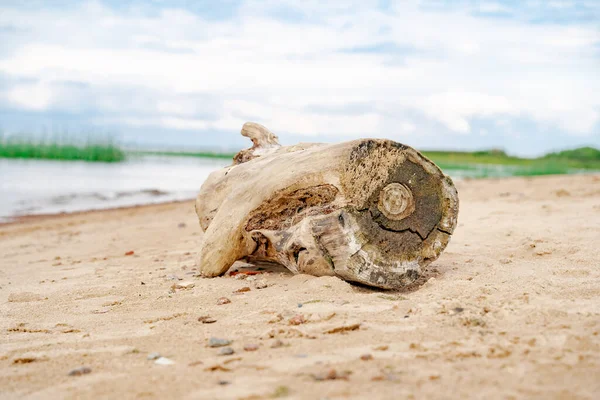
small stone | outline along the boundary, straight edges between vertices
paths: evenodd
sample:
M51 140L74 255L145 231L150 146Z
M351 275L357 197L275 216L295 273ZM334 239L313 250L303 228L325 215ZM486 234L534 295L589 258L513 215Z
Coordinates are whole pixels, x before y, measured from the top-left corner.
M230 383L230 382L225 380L222 380L218 381L218 384L221 385L229 385Z
M350 331L357 330L359 329L361 324L359 323L353 323L355 324L344 325L329 329L324 332L324 333L328 334L343 333Z
M364 354L360 356L360 359L364 361L372 360L373 358L374 357L370 354Z
M244 346L244 350L247 351L254 351L258 350L259 346L258 344L248 344Z
M298 325L302 324L306 322L304 315L300 314L298 314L289 319L289 324L292 325Z
M194 287L195 285L195 283L190 281L184 281L176 283L173 286L173 288L178 289L190 289Z
M303 304L302 303L298 303L297 306L298 308L302 308L303 306Z
M250 287L246 287L248 286L244 287L243 287L234 291L234 293L240 293L249 292L251 290Z
M13 364L27 364L35 362L39 360L38 358L34 357L21 357L13 360Z
M129 256L134 255L134 251L127 251L125 254L125 256Z
M155 352L148 354L147 359L150 360L155 360L161 357L161 355L159 353Z
M185 228L186 226L186 224L182 222L178 224L178 228Z
M382 345L375 347L374 350L379 351L385 351L389 349L389 346L387 345Z
M227 339L223 339L212 337L209 340L208 346L211 347L222 347L230 345L232 342L232 341Z
M244 274L236 274L235 276L234 274L234 279L239 280L246 280L248 277L248 275Z
M175 364L175 362L165 357L160 357L156 359L154 363L157 365L171 365Z
M344 379L344 380L348 379L349 373L350 372L344 371L339 373L334 369L329 369L331 370L321 372L316 374L313 374L312 376L314 380L319 381L329 380Z
M85 367L80 367L72 370L67 374L70 376L80 376L91 373L92 372L91 368L87 367L83 366Z
M254 283L254 287L257 289L263 289L268 287L268 283L263 279L260 279L262 280L259 280Z
M276 339L271 346L271 348L277 348L284 347L286 346L284 342L282 340L278 339Z
M245 280L250 281L255 281L256 279L256 277L252 276L247 276L249 277Z
M217 320L209 316L202 316L198 318L198 321L206 324L215 323Z
M225 297L222 297L217 300L217 305L222 305L232 303L230 302L232 301Z
M220 355L231 355L235 353L235 351L230 347L224 347L220 349L219 354Z

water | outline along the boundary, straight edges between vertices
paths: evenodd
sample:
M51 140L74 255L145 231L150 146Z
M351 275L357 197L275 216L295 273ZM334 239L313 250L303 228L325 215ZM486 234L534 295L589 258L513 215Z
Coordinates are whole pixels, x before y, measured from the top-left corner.
M0 221L5 221L17 216L80 211L193 199L198 192L201 185L211 172L230 164L230 160L220 159L165 156L141 156L128 158L125 162L111 164L70 161L0 159ZM462 166L444 166L445 170L453 179L528 175L532 172L519 166L486 165L466 165ZM586 172L573 170L564 172L573 173Z
M0 159L0 219L5 221L17 216L80 211L191 199L195 197L201 185L211 172L231 163L228 159L219 159L179 157L141 156L132 158L120 163L96 163L67 161Z

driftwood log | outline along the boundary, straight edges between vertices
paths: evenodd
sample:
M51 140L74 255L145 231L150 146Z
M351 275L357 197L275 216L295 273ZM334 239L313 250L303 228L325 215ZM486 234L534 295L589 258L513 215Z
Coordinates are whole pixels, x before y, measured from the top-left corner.
M336 144L300 144L292 146L280 146L277 136L261 125L247 122L240 133L253 141L252 148L240 151L235 157L233 165L212 173L202 186L196 201L196 210L204 235L198 262L202 276L212 277L224 274L236 260L277 262L295 273L304 273L318 276L335 275L347 280L382 288L400 288L415 281L427 265L436 259L447 245L457 222L458 196L452 181L432 162L411 147L388 140L363 139Z

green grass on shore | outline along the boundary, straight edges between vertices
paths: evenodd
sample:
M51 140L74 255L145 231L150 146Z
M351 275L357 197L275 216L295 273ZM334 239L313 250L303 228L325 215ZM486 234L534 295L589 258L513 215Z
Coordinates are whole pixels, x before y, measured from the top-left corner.
M116 162L123 161L126 156L124 151L120 149L117 145L109 141L99 142L91 142L78 144L69 142L33 140L11 139L4 139L0 137L0 158L38 159L61 160L77 160L95 162Z
M552 153L536 158L521 158L508 155L504 152L499 150L468 152L423 151L423 154L432 160L445 171L451 173L454 169L473 173L469 176L478 177L505 176L527 176L563 174L587 171L600 171L600 150L588 147Z
M173 152L167 151L132 151L131 154L140 155L152 155L165 156L188 157L208 158L229 159L233 159L236 153L222 153L207 151L192 152L174 151Z
M468 152L444 151L421 151L424 155L433 161L448 174L456 176L476 177L526 176L575 173L589 171L600 171L600 150L590 147L583 147L575 149L551 153L537 158L523 158L507 155L503 150L495 150ZM88 139L86 143L54 136L49 139L34 140L23 137L13 137L5 138L0 134L0 158L44 159L57 160L78 160L96 162L117 162L125 160L129 156L150 155L205 158L232 159L235 154L206 151L185 152L181 151L126 151L110 140L98 140Z

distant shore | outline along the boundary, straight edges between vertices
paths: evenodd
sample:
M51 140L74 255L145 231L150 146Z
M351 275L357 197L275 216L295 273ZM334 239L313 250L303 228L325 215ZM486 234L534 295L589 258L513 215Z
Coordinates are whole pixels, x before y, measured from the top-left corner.
M575 149L551 153L535 158L526 158L511 156L500 150L473 151L469 152L425 150L421 152L433 161L450 176L453 171L473 171L469 176L478 178L512 176L527 176L569 174L591 171L600 171L600 150L590 147L583 147ZM4 139L0 136L0 158L61 160L66 161L80 160L84 161L112 163L121 162L133 157L153 156L198 158L231 160L236 151L222 152L206 149L193 151L124 149L110 139L95 141L89 138L85 142L53 139L40 141L15 138Z

